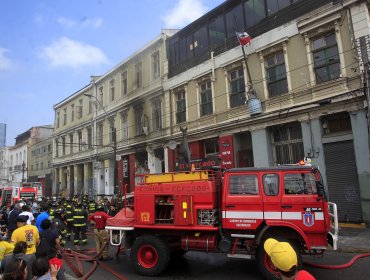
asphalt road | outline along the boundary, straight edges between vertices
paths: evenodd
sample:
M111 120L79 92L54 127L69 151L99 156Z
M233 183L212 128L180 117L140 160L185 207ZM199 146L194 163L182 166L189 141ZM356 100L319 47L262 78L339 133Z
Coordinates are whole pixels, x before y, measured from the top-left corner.
M171 261L167 270L161 275L157 279L165 280L170 279L207 279L211 280L240 279L262 279L254 261L241 259L230 259L221 254L197 252L189 252L182 257ZM339 270L320 269L306 266L304 268L314 275L318 279L333 279L337 280L352 279L370 279L370 271L369 266L370 262L370 258L359 259L351 268ZM146 277L137 275L131 266L127 256L123 253L110 261L104 262L127 279L144 280L151 279L151 277ZM326 252L324 256L305 256L303 261L323 264L343 264L348 262L355 254L335 252ZM112 280L116 277L99 267L90 278L93 280ZM91 268L91 263L84 263L85 273ZM67 266L66 270L69 275L74 276L73 272ZM110 248L110 252L111 256L115 256L115 248ZM87 247L94 247L92 239L90 243ZM73 277L68 278L73 280Z

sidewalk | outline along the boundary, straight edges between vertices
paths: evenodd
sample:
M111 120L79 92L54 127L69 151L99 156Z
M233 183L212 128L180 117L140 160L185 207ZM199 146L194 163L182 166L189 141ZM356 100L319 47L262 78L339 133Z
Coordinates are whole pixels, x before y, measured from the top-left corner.
M341 252L356 253L370 253L370 228L343 227L345 226L339 228L339 234L338 247L337 251Z

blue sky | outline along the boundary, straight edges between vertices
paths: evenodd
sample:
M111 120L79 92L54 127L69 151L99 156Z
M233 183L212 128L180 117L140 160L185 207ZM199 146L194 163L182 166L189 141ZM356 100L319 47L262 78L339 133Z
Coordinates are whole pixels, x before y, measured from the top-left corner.
M73 1L61 0L1 0L0 5L1 14L0 21L0 122L7 124L7 146L14 145L16 136L35 126L54 123L53 105L82 88L89 83L91 75L100 75L106 72L159 35L163 28L181 28L221 4L224 0L77 0Z

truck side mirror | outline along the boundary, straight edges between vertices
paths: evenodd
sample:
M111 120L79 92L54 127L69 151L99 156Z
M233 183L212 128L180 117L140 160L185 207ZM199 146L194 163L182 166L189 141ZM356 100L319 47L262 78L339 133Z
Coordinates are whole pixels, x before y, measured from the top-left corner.
M316 183L318 195L320 197L326 199L326 196L325 189L324 185L323 185L321 180L317 180Z

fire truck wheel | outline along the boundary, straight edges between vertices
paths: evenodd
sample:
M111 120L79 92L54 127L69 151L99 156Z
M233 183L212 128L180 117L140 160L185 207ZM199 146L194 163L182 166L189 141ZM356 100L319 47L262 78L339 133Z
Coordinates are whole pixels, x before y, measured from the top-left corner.
M165 242L161 239L157 237L153 236L143 236L136 239L132 247L131 252L131 261L136 271L142 275L147 276L154 276L158 275L165 270L169 262L170 258L170 252L168 247Z
M274 280L280 279L278 272L274 266L273 265L270 258L265 251L263 246L264 242L264 241L258 246L256 254L256 260L258 268L261 273L265 279ZM296 246L291 242L288 241L291 245L296 252L298 260L298 268L299 270L302 266L302 257L299 251ZM278 240L282 242L282 241L287 241L284 238L275 238Z

